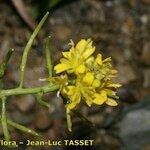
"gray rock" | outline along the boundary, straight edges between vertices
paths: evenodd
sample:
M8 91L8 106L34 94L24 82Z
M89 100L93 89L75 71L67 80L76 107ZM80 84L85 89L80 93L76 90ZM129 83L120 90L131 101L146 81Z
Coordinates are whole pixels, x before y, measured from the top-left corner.
M118 125L119 129L119 136L123 144L122 148L120 149L125 150L142 150L146 145L150 144L150 97L148 97L146 98L137 104L134 105L127 108L124 112L124 116L122 120Z

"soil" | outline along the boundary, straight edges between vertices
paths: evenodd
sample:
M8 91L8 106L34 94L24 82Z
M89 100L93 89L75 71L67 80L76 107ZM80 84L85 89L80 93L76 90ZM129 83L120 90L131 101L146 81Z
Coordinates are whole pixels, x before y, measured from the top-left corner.
M11 97L8 104L8 113L11 118L18 122L38 131L43 135L45 139L83 139L90 138L95 140L95 145L90 149L105 150L120 150L123 146L117 135L118 129L114 128L123 109L127 107L141 102L144 97L149 96L150 90L150 56L150 50L149 35L150 17L149 0L127 0L129 1L121 0L101 0L75 0L61 6L57 7L50 12L50 16L41 31L39 38L35 40L28 60L25 78L25 87L31 87L43 85L45 84L39 81L39 78L47 78L44 55L44 44L47 36L51 35L51 44L53 64L56 64L61 56L61 52L69 48L68 44L71 38L75 43L84 38L91 38L96 46L97 51L103 54L104 58L110 56L112 57L113 65L118 71L118 76L115 80L123 85L118 91L118 95L120 96L119 105L117 108L112 108L107 106L87 108L86 106L82 106L82 113L90 119L95 125L95 127L73 115L73 133L67 134L64 109L62 100L56 97L56 94L48 94L44 96L44 99L51 104L51 110L46 110L45 108L38 105L32 96L27 96L26 98L18 97L20 98ZM5 88L13 88L18 85L19 77L19 64L23 50L31 34L31 31L28 26L24 23L16 12L15 8L7 2L2 1L0 5L0 63L10 48L14 48L15 50L7 69L5 77ZM12 129L11 133L14 139L22 141L33 138L32 136L21 133L16 130ZM30 1L27 4L28 10L32 9ZM68 148L59 148L62 149L74 149L70 147ZM146 145L145 148L150 147L150 145ZM0 135L3 136L1 130L0 131ZM56 147L55 149L60 149Z

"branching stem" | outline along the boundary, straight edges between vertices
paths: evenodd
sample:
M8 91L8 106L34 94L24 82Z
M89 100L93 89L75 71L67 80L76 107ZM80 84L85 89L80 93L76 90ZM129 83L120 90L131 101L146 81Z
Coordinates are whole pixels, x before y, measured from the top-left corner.
M57 90L59 89L59 85L49 85L47 86L38 87L32 88L17 88L13 89L1 90L0 92L0 96L6 96L4 97L8 96L19 95L32 94L36 94L42 92L44 93L42 94L52 92Z
M20 67L20 81L19 88L22 88L24 83L24 77L26 65L28 54L31 49L31 47L33 43L33 41L37 35L43 25L49 14L49 12L47 12L38 25L35 29L28 42L25 48L23 53L22 60Z

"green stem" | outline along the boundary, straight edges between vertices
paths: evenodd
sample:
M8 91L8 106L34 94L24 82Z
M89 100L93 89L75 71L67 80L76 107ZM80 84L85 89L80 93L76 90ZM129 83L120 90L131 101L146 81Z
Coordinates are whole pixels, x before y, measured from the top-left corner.
M49 86L45 86L34 88L18 88L5 90L1 90L0 92L0 96L11 96L16 95L35 94L42 92L44 93L42 94L52 92L58 90L59 89L59 85L47 85Z
M10 120L7 120L8 124L15 128L24 132L27 133L31 134L35 136L42 136L40 135L36 132L35 131L24 126L14 122Z
M19 88L22 88L24 83L24 77L26 65L28 54L31 48L33 41L37 35L39 31L43 25L47 18L49 14L49 12L47 12L42 19L38 25L35 29L28 42L25 48L23 53L22 60L20 67L20 81Z
M4 73L6 69L6 67L10 58L11 57L13 52L14 52L14 49L10 49L7 53L4 60L3 61L1 65L0 63L0 80L4 75Z
M43 93L42 92L37 94L36 93L36 97L37 101L39 104L48 108L50 108L50 104L49 104L46 102L42 100Z
M26 133L33 134L31 135L38 136L42 136L40 134L31 129L19 124L12 121L8 119L7 118L7 123L11 126ZM1 116L0 119L1 120L2 120Z
M10 49L7 53L5 59L4 58L4 63L6 66L11 57L14 51L14 49Z
M71 120L70 109L66 108L66 115L67 123L67 127L70 132L72 132L72 124Z
M51 52L50 45L50 37L51 39L50 35L47 39L45 49L45 50L46 64L48 72L49 77L52 77L52 64L51 58L51 54L50 50Z
M10 138L7 124L6 110L5 104L6 106L6 97L2 97L2 107L1 118L1 122L4 135L6 141L10 141Z

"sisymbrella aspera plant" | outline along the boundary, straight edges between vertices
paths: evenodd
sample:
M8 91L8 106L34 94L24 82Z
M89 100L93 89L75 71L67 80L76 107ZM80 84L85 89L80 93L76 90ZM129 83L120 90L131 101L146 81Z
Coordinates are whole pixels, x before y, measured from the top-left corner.
M56 73L56 77L52 75L53 69L51 62L51 55L49 47L50 42L50 38L48 38L45 48L46 64L47 64L48 76L46 79L41 79L41 81L48 81L48 84L44 86L31 88L24 88L24 77L26 66L27 58L32 46L33 41L47 18L49 13L47 12L40 22L31 36L23 52L23 55L21 60L20 71L20 82L18 87L13 89L4 89L2 85L3 78L5 69L9 59L13 51L12 49L7 53L6 57L3 62L0 66L0 80L1 84L0 95L2 109L0 118L5 140L9 141L10 139L8 124L9 125L20 130L31 134L35 136L39 136L39 134L31 129L14 122L7 118L6 109L6 103L7 97L15 95L32 94L36 97L39 104L44 106L49 107L49 104L42 100L42 96L46 93L52 92L56 92L58 96L63 99L66 112L67 126L69 131L72 131L71 117L70 112L83 100L91 108L92 104L101 105L105 103L111 106L117 106L116 100L118 97L116 94L116 89L122 85L112 82L112 78L116 76L117 71L112 67L111 63L111 59L110 57L103 59L101 54L97 54L96 58L93 55L95 51L95 47L92 44L92 39L82 39L75 45L72 40L69 44L71 47L68 51L62 52L63 58L60 59L60 63L53 67Z

